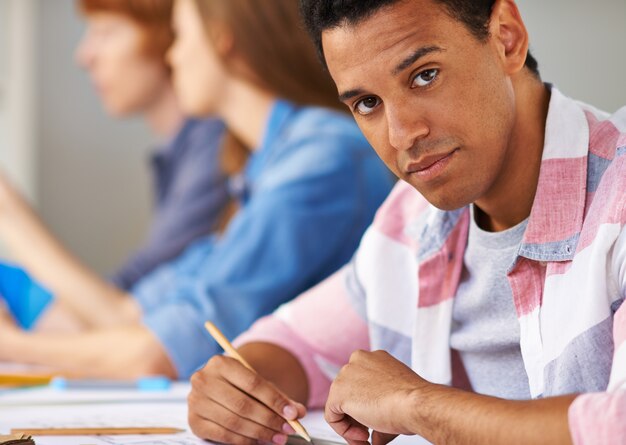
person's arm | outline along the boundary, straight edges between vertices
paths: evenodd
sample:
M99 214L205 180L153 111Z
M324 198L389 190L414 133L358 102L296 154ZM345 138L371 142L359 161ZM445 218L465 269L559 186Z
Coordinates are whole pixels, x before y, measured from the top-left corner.
M174 144L181 144L173 149L179 158L171 162L176 166L166 167L167 178L162 178L162 184L158 180L154 186L158 203L152 218L147 238L137 250L111 277L111 281L121 289L130 290L134 284L161 264L174 258L196 239L215 231L222 216L222 211L229 201L227 177L222 170L220 155L220 147L223 130L223 125L215 120L187 123L183 135L178 137Z
M373 444L384 444L398 435L420 435L435 444L500 444L504 445L529 444L572 444L568 426L568 409L576 396L572 395L528 401L511 401L480 395L441 385L433 384L423 379L408 367L384 351L368 352L357 350L333 382L325 409L325 416L332 428L352 445L365 445L369 437L368 427L374 431Z
M616 443L626 443L626 377L626 306L623 302L626 297L626 227L622 227L621 232L612 250L611 265L611 275L615 280L616 289L622 300L622 304L616 312L613 321L613 330L614 352L610 379L607 392L580 395L572 405L569 412L570 427L574 441L578 445L592 444L597 445L610 445Z
M221 442L243 444L258 439L281 444L290 429L282 429L286 419L304 416L304 404L315 407L323 406L333 376L332 369L337 369L346 362L352 350L369 345L367 326L353 308L349 291L345 286L350 265L293 301L283 306L278 312L259 321L235 342L241 354L259 374L251 373L236 361L217 355L192 377L192 389L189 400L190 425L195 434L203 438ZM284 412L285 406L292 406L296 411Z
M147 375L163 375L175 378L176 374L158 340L143 326L122 327L87 331L77 334L26 332L18 329L5 313L0 319L0 361L41 365L76 376L112 378L135 378Z
M22 196L14 189L4 176L0 175L0 236L16 259L38 280L89 326L110 326L136 322L139 318L137 307L126 294L103 280L83 264L74 256L52 235Z

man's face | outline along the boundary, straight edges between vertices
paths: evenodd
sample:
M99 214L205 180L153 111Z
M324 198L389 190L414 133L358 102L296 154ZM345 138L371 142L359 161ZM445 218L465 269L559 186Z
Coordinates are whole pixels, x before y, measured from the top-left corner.
M382 9L369 18L353 26L347 25L325 31L322 36L323 47L328 68L337 85L341 100L349 107L362 131L387 166L401 179L411 184L435 206L448 210L459 208L491 193L503 169L515 116L515 99L510 78L506 75L502 59L492 37L483 43L472 35L464 24L450 17L442 7L431 0L402 0Z

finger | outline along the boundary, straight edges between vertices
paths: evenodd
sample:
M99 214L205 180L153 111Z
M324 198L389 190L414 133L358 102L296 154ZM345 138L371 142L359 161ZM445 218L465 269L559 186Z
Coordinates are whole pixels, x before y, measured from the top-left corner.
M269 408L239 389L233 386L228 382L216 380L208 397L226 408L230 411L242 417L274 430L276 432L283 433L283 427L286 422L284 418L280 416Z
M345 414L332 409L327 404L325 411L325 420L335 432L347 440L360 441L368 441L369 437L369 431L367 427L361 424Z
M193 413L222 427L228 430L251 439L283 445L287 442L287 435L281 431L278 432L240 416L214 401L208 399L204 399L195 405Z
M346 439L344 438L348 444L349 445L370 445L369 441L365 441Z
M374 445L386 445L397 437L399 436L395 434L382 433L377 431L373 431L371 437L371 444Z
M297 419L302 411L298 403L291 400L279 390L271 383L255 372L251 371L232 358L221 356L215 356L212 360L216 360L216 366L222 376L226 376L227 381L244 392L250 395L282 417L290 420Z
M215 442L238 445L256 445L256 441L235 432L229 430L210 420L201 417L194 413L190 413L188 419L192 432L197 436L203 439Z

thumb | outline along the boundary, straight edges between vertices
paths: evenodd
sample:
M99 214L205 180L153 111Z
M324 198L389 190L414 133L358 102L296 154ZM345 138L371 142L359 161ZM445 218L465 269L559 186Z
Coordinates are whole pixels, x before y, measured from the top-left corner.
M392 441L393 440L398 436L397 434L393 434L383 433L377 431L373 431L371 437L371 444L374 445L385 445Z

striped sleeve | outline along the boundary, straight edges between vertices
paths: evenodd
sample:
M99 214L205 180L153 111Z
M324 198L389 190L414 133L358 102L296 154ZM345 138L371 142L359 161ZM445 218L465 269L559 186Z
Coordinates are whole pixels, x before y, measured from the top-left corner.
M349 294L354 287L347 286L350 265L348 265L295 300L282 306L272 315L258 321L245 333L236 340L235 345L240 346L246 343L257 342L267 342L280 346L294 355L305 369L309 385L309 395L308 404L310 408L320 408L324 406L331 383L342 366L347 363L352 352L358 349L369 349L369 339L367 325L352 304L355 298Z
M622 304L615 313L613 330L615 349L608 391L604 393L594 393L582 395L575 399L569 410L569 424L574 444L579 445L604 445L626 443L626 305ZM622 228L621 234L614 248L612 265L613 276L617 280L622 301L626 295L626 228Z

